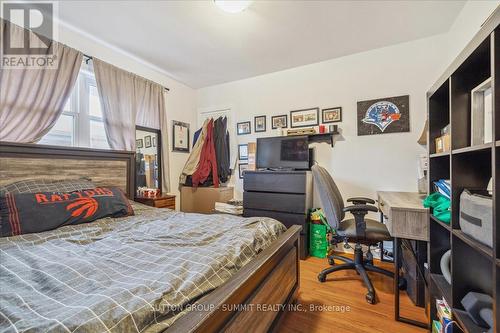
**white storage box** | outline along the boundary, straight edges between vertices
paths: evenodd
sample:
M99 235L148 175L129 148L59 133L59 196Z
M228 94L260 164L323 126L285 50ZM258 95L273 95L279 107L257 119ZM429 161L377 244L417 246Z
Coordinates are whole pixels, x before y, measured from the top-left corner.
M465 188L460 197L460 212L459 223L462 231L478 241L488 246L493 247L493 234L492 225L493 219L492 198L485 195L473 194Z

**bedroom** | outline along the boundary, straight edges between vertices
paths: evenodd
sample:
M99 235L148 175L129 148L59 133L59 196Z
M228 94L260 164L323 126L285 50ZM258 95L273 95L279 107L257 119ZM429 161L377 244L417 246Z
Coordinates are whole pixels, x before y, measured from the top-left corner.
M5 332L40 331L130 332L244 331L422 332L426 330L466 332L498 331L500 254L498 225L500 116L496 113L499 1L206 1L1 1L0 138L0 330Z

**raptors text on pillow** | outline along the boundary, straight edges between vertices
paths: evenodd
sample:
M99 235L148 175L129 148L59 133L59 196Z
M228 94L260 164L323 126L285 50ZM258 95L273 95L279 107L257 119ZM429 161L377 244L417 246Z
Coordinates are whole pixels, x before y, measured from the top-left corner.
M29 233L33 233L51 230L67 225L72 225L89 222L106 217L119 217L133 215L133 210L124 193L118 188L113 187L107 188L99 188L70 192L48 192L13 194L9 193L0 199L0 237L11 236Z

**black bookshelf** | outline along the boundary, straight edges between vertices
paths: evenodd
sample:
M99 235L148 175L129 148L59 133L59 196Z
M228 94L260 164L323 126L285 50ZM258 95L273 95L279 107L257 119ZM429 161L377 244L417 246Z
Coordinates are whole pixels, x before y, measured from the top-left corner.
M474 324L461 305L461 299L470 291L482 292L491 295L494 300L494 332L500 332L500 305L499 301L500 291L499 281L500 275L500 214L499 210L500 192L500 68L500 11L498 8L473 39L427 93L429 130L428 135L429 170L429 189L432 189L432 183L439 179L451 179L452 220L449 226L430 215L429 222L429 272L430 280L428 301L430 308L429 328L432 328L432 321L437 320L435 302L439 298L444 298L452 310L453 318L456 322L453 332L482 332L487 330ZM463 233L459 226L460 195L465 188L485 190L488 182L493 177L493 249ZM493 114L493 142L471 146L471 90L489 78L492 80ZM441 135L439 131L449 123L451 127L451 152L436 152L435 139ZM441 272L440 257L451 248L451 284L446 281Z

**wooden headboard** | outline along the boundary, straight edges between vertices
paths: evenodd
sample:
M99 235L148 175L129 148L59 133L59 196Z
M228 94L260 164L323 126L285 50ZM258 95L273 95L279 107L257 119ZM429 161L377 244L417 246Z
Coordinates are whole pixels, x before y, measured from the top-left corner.
M128 151L119 151L95 149L53 146L4 142L0 142L0 186L24 179L64 179L85 177L90 178L97 186L117 186L126 192L129 198L133 198L135 189L135 153Z

